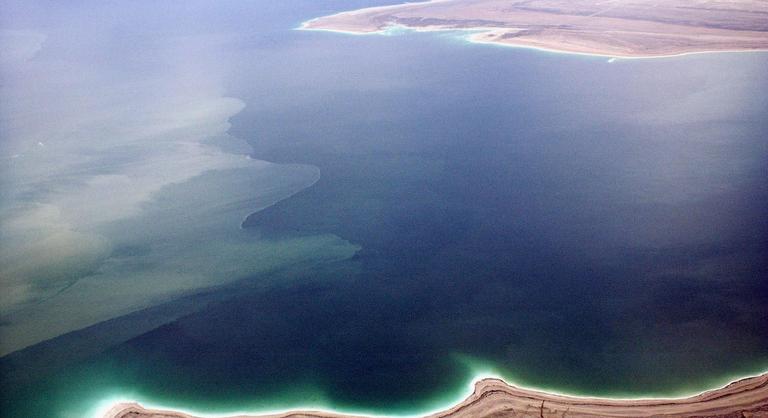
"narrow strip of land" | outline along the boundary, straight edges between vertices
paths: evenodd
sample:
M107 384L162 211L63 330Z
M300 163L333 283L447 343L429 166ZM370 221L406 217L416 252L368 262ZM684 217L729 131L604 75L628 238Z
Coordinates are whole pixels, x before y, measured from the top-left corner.
M375 33L397 26L420 30L472 30L471 41L530 47L565 52L601 55L615 57L652 57L704 52L768 50L768 1L762 0L453 0L434 0L426 2L367 8L317 18L303 23L302 29L326 30L356 33Z
M428 418L470 418L519 416L548 418L583 417L768 417L768 373L762 375L743 379L732 383L723 388L680 399L651 399L629 400L573 397L524 389L509 385L498 379L484 379L477 382L473 393L462 402L446 410L432 414ZM195 418L183 413L145 409L137 404L118 404L103 418ZM297 410L278 414L257 416L261 418L293 417L352 418L356 416L330 412Z

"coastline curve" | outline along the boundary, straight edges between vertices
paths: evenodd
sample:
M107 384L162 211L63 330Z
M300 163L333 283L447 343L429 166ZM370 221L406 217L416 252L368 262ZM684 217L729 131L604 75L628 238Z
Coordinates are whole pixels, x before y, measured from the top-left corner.
M693 7L676 0L660 5L650 0L632 0L617 4L603 5L585 0L566 1L560 0L541 0L505 2L498 0L433 0L425 2L408 3L351 10L307 20L300 25L299 30L318 30L352 34L383 34L394 28L405 28L417 31L469 31L469 42L528 48L561 53L619 58L658 58L710 52L752 52L768 50L768 5L751 0L741 0L729 3L728 7L704 4Z
M471 393L460 402L445 409L420 415L425 418L464 418L518 416L533 417L644 417L658 416L673 417L768 417L768 372L736 380L721 388L707 391L684 398L660 398L622 399L572 396L546 392L514 386L497 377L484 377L473 380ZM191 418L226 417L223 415L202 415L159 408L148 408L134 402L120 402L112 405L107 411L98 414L96 418ZM311 408L298 408L286 411L272 411L251 415L240 414L225 416L231 418L276 418L299 417L334 418L354 418L386 416L349 413Z

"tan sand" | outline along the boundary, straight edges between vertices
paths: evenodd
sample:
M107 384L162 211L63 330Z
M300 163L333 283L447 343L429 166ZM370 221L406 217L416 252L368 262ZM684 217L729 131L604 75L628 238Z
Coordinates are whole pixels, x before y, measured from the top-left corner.
M505 45L539 48L562 52L591 54L615 57L655 57L704 52L768 50L768 1L761 0L477 0L438 0L427 2L368 8L340 13L307 21L302 25L302 29L338 31L363 34L380 32L396 25L417 30L475 30L470 39L476 42L488 42Z
M511 386L498 379L484 379L477 382L473 393L465 400L452 408L427 416L431 418L536 417L541 418L586 417L734 417L768 417L768 373L762 375L743 379L732 383L723 388L680 399L660 399L622 400L617 399L572 397L524 389ZM168 411L148 410L137 404L118 404L107 413L104 418L196 418L186 414ZM294 417L351 418L355 416L319 411L294 411L273 415L253 416L261 418Z

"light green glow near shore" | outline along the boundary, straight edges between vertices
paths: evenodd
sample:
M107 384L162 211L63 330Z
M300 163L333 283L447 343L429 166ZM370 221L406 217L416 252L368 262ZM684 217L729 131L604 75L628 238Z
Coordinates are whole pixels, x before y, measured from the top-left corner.
M734 382L768 373L768 362L764 362L754 369L746 373L733 373L721 378L703 379L700 384L683 387L670 392L624 392L618 391L613 394L590 393L580 391L566 390L552 386L541 386L529 384L514 376L502 371L491 362L466 355L457 355L455 358L471 370L474 382L487 378L495 378L503 380L508 384L522 389L577 398L593 398L597 397L605 399L626 400L673 399L684 399L714 390L720 389Z
M501 372L492 362L461 354L454 354L454 360L468 369L470 377L464 384L453 390L448 390L443 396L439 396L432 402L426 402L430 405L422 410L406 413L385 413L362 408L335 408L327 395L315 388L299 387L295 398L317 399L313 402L292 404L289 408L283 405L252 410L236 410L220 413L211 413L192 408L186 408L182 406L157 403L148 398L130 393L115 394L107 396L96 402L87 415L93 418L104 418L109 410L119 403L138 403L146 409L172 411L203 418L226 418L236 416L255 416L287 413L293 411L310 411L372 417L393 417L406 418L426 416L447 410L468 398L474 392L475 384L481 380L490 378L502 380L508 384L522 389L575 398L595 398L585 393L577 393L559 390L553 387L532 386L523 384L507 373ZM711 380L707 388L698 387L694 389L686 388L668 395L662 394L648 394L636 396L598 396L604 399L626 400L681 399L692 397L703 393L722 388L734 382L768 373L768 363L759 371L745 375L737 375ZM275 404L284 403L276 400Z
M525 389L572 397L588 397L589 393L558 389L556 386L539 386L531 385L510 373L503 371L491 362L458 353L454 359L465 367L467 378L465 383L449 389L429 402L422 410L404 414L398 413L384 414L380 411L350 408L335 408L329 396L318 389L303 387L295 390L299 394L290 398L314 400L294 403L286 399L281 400L275 399L271 407L267 406L262 409L242 410L233 409L227 412L211 413L177 404L156 402L150 398L130 391L107 394L95 403L88 415L94 418L102 418L116 403L137 402L148 409L171 410L201 417L230 417L234 415L254 415L277 414L295 410L307 410L378 417L382 416L411 417L423 416L448 409L464 400L471 395L477 381L487 378L495 378L503 380L509 384ZM768 372L768 362L764 362L754 369L754 373L740 374L735 373L718 378L709 378L668 393L651 393L599 396L603 398L629 400L686 398L708 391L721 388L733 382ZM561 51L535 47L487 42L479 42L472 39L470 35L484 31L480 29L468 29L466 30L446 30L442 32L451 38L475 44L481 43L506 48L523 48L553 53L586 56L604 59L612 57L605 55ZM343 33L353 35L393 35L425 32L417 29L400 26L392 26L380 31L365 33L338 30L306 28L303 23L297 30L306 30ZM636 57L637 59L656 58L671 58L708 52L701 52L659 57ZM621 60L635 59L635 57L616 57ZM758 51L737 51L741 52L762 52Z

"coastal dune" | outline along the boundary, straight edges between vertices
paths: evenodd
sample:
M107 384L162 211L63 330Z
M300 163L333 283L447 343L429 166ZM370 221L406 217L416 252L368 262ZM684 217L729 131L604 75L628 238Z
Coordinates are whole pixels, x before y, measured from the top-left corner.
M721 388L686 398L664 399L620 399L573 397L531 390L512 386L499 379L488 378L477 381L472 394L462 402L448 409L426 416L430 418L529 417L652 417L768 417L768 373L758 376L741 379ZM146 409L135 403L116 404L103 418L197 418L184 413ZM348 418L361 417L322 411L305 411L297 410L277 414L252 416L257 418L298 417Z
M420 31L449 30L473 30L470 41L537 48L565 52L601 55L615 57L657 57L702 52L768 50L768 2L757 0L703 0L693 2L689 0L534 0L435 0L435 1L360 9L317 18L303 23L302 29L338 31L352 33L376 33L397 26Z

